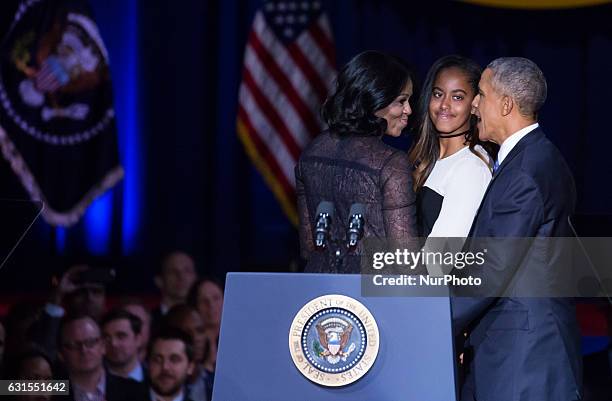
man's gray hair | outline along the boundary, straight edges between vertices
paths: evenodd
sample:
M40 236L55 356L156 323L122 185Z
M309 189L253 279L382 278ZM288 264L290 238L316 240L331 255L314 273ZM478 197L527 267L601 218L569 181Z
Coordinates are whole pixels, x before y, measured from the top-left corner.
M492 71L492 79L491 83L493 87L498 93L512 97L517 104L520 114L527 117L532 117L536 118L538 112L546 100L547 92L547 86L545 77L539 67L532 61L528 59L519 57L504 57L493 60L487 67Z

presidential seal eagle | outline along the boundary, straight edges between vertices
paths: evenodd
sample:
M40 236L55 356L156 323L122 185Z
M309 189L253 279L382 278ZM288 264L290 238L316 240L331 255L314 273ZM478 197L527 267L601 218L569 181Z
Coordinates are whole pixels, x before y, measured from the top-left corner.
M341 360L346 361L348 357L356 348L353 342L347 348L353 328L352 324L340 318L335 317L326 319L316 325L319 341L323 348L323 352L319 355L325 359L331 364L336 364Z

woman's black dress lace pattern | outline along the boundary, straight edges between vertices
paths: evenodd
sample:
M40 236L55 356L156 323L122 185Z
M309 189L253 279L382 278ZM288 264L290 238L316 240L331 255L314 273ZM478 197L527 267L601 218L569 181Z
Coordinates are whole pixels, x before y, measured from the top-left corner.
M302 256L308 261L305 271L310 272L339 273L360 273L360 256L363 251L363 239L358 247L345 258L345 262L340 267L331 263L333 247L325 251L315 250L313 238L317 207L322 200L334 202L335 210L331 231L332 238L345 239L350 208L353 203L363 203L366 209L365 218L364 239L370 238L387 239L403 243L416 237L415 196L412 189L411 168L406 154L383 143L379 137L350 136L341 137L325 132L312 141L302 155L295 170L297 193L298 210L300 221L300 242Z

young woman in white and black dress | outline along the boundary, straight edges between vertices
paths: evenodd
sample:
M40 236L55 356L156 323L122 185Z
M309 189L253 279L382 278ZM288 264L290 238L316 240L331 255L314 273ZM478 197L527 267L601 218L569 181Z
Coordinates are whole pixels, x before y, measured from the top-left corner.
M490 144L479 141L476 126L475 116L471 114L471 104L478 91L481 68L472 60L460 56L450 55L437 60L429 70L422 91L422 96L419 103L419 120L417 136L408 156L415 167L413 174L413 185L418 197L419 229L421 237L467 237L476 213L492 176L492 157L495 150Z
M473 221L492 176L492 164L497 151L496 146L479 141L476 126L476 117L472 113L471 103L478 91L481 68L472 60L460 56L450 55L437 60L427 74L419 103L418 132L408 157L415 167L413 174L414 189L417 194L419 236L428 238L424 246L429 251L453 250L460 251L464 240L468 235ZM427 264L427 270L430 275L440 275L449 272L452 267ZM460 334L456 341L459 364L459 375L463 377L463 342Z

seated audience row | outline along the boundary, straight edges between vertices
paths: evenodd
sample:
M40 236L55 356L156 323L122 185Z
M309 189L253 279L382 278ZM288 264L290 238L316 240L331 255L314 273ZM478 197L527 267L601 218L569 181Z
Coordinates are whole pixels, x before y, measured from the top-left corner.
M96 274L92 268L84 265L73 266L57 281L46 304L41 307L27 303L14 305L0 328L0 370L3 378L20 379L70 379L70 389L70 399L77 401L136 401L140 400L163 401L211 401L223 298L222 285L213 278L198 278L193 257L183 252L178 251L167 254L153 280L161 293L161 303L151 311L142 300L133 296L119 296L111 310L107 310L106 290L112 279L112 275ZM46 400L52 397L38 397L23 395L19 399Z

